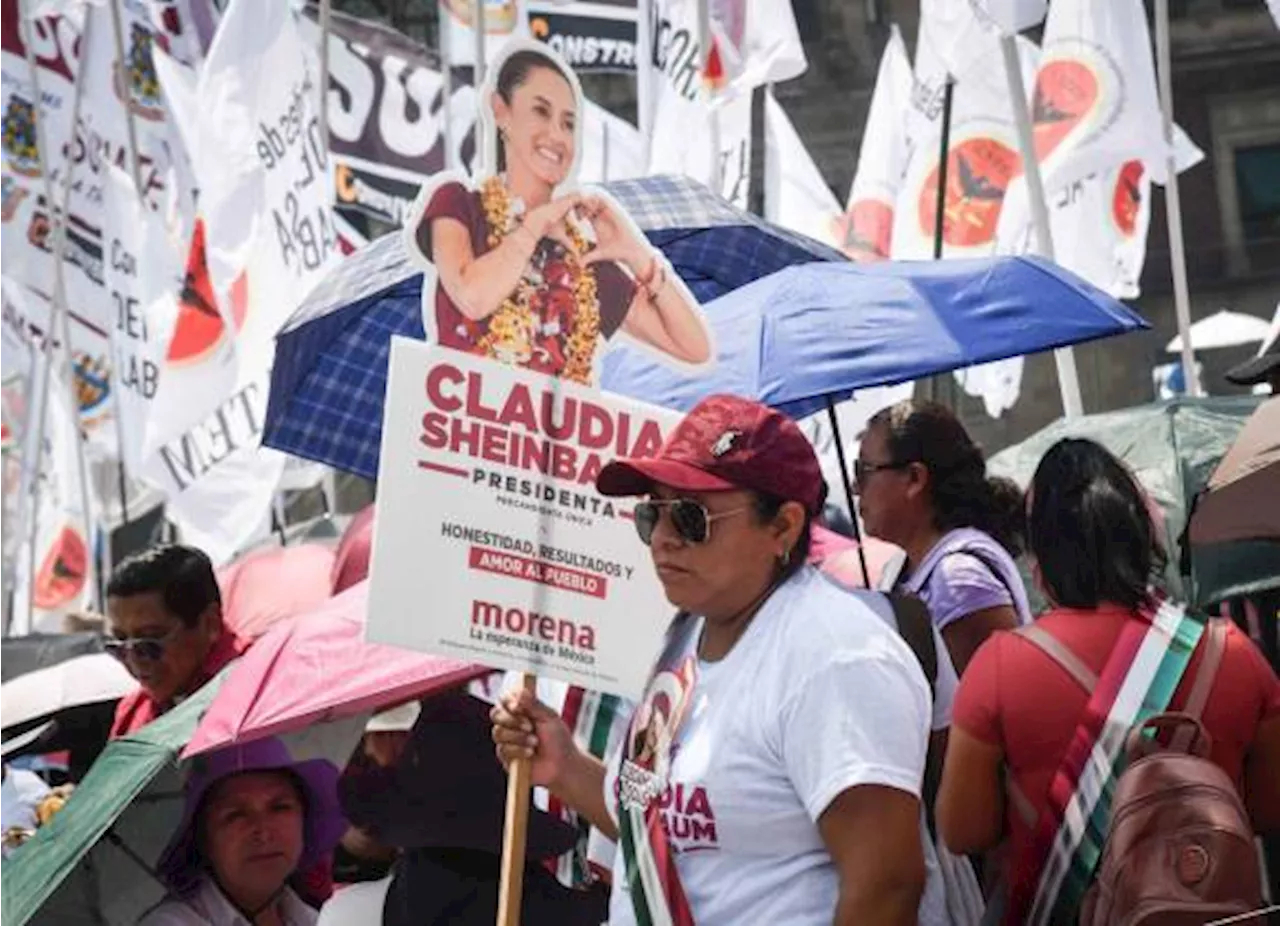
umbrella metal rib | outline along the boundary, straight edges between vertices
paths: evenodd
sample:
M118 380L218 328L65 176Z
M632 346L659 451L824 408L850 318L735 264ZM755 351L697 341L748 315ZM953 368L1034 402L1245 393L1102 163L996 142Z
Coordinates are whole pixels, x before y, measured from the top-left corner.
M857 543L857 552L865 588L872 589L857 510L855 506L855 496L847 463L845 450L833 399L829 394L826 398L826 403L836 449L838 462L855 539Z

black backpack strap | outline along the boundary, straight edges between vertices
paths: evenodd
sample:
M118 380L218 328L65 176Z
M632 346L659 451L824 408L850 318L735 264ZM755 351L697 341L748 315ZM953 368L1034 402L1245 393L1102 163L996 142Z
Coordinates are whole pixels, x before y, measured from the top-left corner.
M933 621L927 606L919 597L908 593L894 592L887 595L892 607L899 634L908 645L917 658L929 684L932 698L936 698L936 686L938 675L938 655L935 643Z
M929 684L931 709L936 705L939 656L935 641L935 631L931 615L925 602L914 594L899 592L886 593L892 608L899 635L913 652ZM931 836L936 838L935 808L937 792L940 785L944 749L941 743L934 743L935 731L931 735L931 740L926 762L921 798L924 806L926 823Z

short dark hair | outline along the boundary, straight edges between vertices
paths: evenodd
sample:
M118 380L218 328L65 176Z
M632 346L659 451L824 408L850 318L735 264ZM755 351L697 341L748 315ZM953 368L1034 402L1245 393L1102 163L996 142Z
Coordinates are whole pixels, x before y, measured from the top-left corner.
M1011 480L987 476L984 454L955 415L946 407L937 403L906 400L881 410L870 419L868 426L884 428L892 462L902 464L920 462L930 474L929 499L935 525L939 530L946 531L962 527L971 527L988 533L1016 558L1025 547L1025 521L1022 492Z
M1045 590L1057 605L1081 609L1093 609L1103 602L1112 602L1135 610L1150 603L1150 588L1165 568L1167 557L1148 509L1145 495L1128 468L1105 448L1092 440L1073 438L1057 441L1041 459L1032 481L1028 531L1031 550L1036 559Z
M188 627L194 626L201 615L212 605L221 605L222 599L212 563L203 551L189 546L173 544L156 546L126 558L114 569L106 590L107 597L126 597L159 592L166 608Z
M782 576L788 577L800 569L807 562L811 546L813 517L806 511L802 528L795 546L791 549L789 559L783 567ZM753 496L753 509L758 522L766 524L776 518L787 500L769 493L754 491Z

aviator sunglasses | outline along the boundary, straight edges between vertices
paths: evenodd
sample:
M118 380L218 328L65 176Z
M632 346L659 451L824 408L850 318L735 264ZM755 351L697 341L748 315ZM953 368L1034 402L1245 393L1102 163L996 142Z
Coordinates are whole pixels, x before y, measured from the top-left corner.
M703 504L690 499L673 499L669 500L649 500L637 503L634 509L634 519L638 535L645 545L650 545L663 508L668 509L672 525L681 539L688 543L703 544L709 541L711 524L715 521L748 511L748 507L742 507L712 515Z
M106 652L122 662L130 655L141 661L156 662L162 658L169 642L181 628L175 627L159 637L117 638L108 638L103 641L103 647Z

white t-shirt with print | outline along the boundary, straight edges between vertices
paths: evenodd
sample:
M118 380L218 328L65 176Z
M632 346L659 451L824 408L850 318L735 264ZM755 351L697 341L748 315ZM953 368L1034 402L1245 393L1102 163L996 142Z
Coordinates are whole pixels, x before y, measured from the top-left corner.
M837 873L815 823L836 796L855 785L881 785L919 795L931 720L929 686L908 646L868 604L806 567L772 594L724 660L700 663L689 710L671 751L669 785L660 802L685 892L699 926L747 923L830 924L838 897ZM621 852L615 861L610 926L636 923ZM606 801L616 818L616 756L606 780Z

